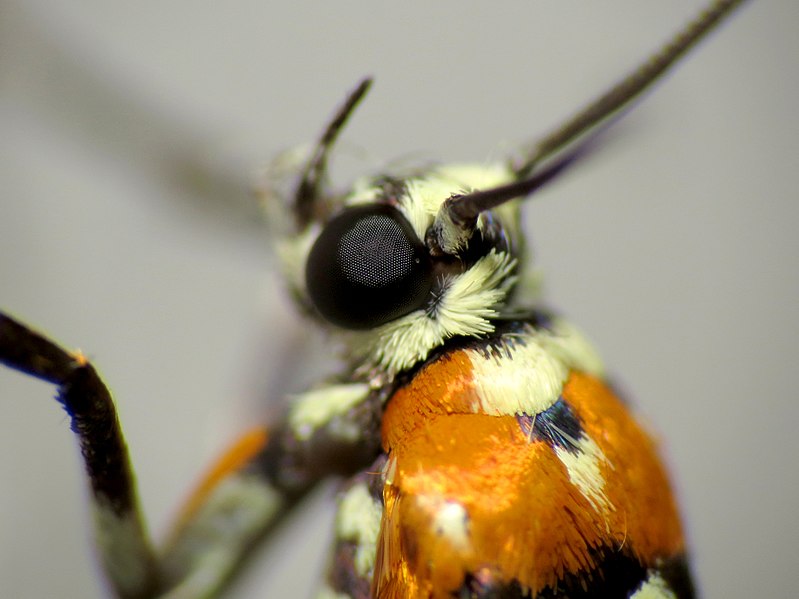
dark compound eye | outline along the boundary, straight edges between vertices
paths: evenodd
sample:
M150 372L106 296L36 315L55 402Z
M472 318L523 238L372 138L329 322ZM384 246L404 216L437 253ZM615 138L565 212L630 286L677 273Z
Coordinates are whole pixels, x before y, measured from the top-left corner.
M430 258L424 245L417 237L411 226L398 210L388 205L364 205L346 209L327 224L311 249L306 267L306 284L311 301L322 315L333 324L350 329L363 329L377 326L416 310L425 303L432 285L432 271Z

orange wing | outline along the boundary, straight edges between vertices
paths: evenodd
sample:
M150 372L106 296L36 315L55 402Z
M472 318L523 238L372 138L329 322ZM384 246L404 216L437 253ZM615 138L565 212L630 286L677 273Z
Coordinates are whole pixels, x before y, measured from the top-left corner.
M384 510L372 591L377 597L448 597L465 584L512 585L535 596L541 590L609 576L603 571L606 559L622 556L643 573L684 552L679 516L653 443L606 384L591 376L573 371L560 397L581 427L576 436L553 420L549 425L564 436L562 448L535 437L520 418L472 413L474 404L467 358L456 352L427 366L389 401L383 421L384 448L389 456L384 494Z

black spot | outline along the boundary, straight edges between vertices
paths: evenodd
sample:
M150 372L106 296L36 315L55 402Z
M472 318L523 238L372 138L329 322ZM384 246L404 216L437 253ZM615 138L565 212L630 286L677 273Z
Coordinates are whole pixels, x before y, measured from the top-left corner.
M523 593L519 584L515 581L508 583L503 583L496 580L490 570L486 569L475 573L469 573L465 576L461 587L452 595L458 599L514 599L528 597L531 595Z
M537 595L537 599L626 599L633 593L648 576L646 568L634 557L619 552L607 552L593 571L565 575L555 587L547 587Z
M596 568L587 572L565 574L556 585L542 589L534 598L539 599L628 599L649 576L651 571L630 554L607 550L596 553L600 556ZM533 599L528 589L523 589L517 581L503 581L492 578L489 569L480 572L467 574L460 588L450 595L458 599ZM695 594L684 556L679 556L669 560L660 568L653 569L660 573L678 599L694 599Z
M544 441L554 449L559 448L574 453L578 452L577 442L583 434L583 430L578 419L567 402L561 397L548 409L534 416L522 415L517 415L517 420L524 434L533 441Z
M693 599L696 595L695 590L686 557L682 555L667 560L657 569L662 577L667 583L669 587L679 599Z

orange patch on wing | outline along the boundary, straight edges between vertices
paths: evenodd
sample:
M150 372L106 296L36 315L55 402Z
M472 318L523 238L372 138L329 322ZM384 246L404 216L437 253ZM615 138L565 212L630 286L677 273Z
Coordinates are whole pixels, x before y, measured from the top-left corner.
M185 523L189 521L204 503L211 492L218 484L231 474L236 472L244 466L264 448L268 439L267 431L263 427L253 429L242 435L211 467L201 479L199 483L182 508L178 517L176 529L179 530Z
M382 423L383 448L388 452L389 448L402 445L407 436L412 435L432 415L443 415L457 413L474 413L480 401L473 387L473 369L471 361L465 351L456 351L426 366L412 379L408 385L398 390L389 402Z
M665 469L660 461L655 443L633 418L626 406L600 381L587 375L573 373L563 390L563 397L570 404L581 421L583 428L603 452L608 462L603 468L606 496L615 509L609 520L612 531L623 534L621 541L630 547L643 564L652 564L659 557L675 555L685 549L679 516Z
M466 573L489 572L497 581L516 581L535 592L555 583L565 575L595 568L593 549L605 547L615 550L625 545L648 566L658 557L667 557L683 549L679 521L665 474L655 454L653 443L629 416L625 408L603 382L584 374L572 374L562 395L582 420L585 432L598 444L608 461L602 468L606 495L613 508L601 514L569 479L568 471L550 445L528 440L514 416L493 416L473 413L468 359L459 351L428 366L389 400L383 420L383 445L394 465L384 491L384 513L372 591L381 597L444 597L460 587ZM465 509L467 519L454 535L438 525L441 508L454 501Z

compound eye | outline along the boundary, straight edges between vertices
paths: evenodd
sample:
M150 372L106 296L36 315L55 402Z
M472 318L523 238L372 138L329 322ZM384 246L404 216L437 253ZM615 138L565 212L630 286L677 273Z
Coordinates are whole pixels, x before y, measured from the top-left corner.
M306 285L311 300L323 317L335 325L350 329L363 329L375 327L409 313L423 306L428 297L433 281L431 260L425 246L418 238L408 222L397 209L387 205L364 205L346 209L328 222L311 249L306 267Z

